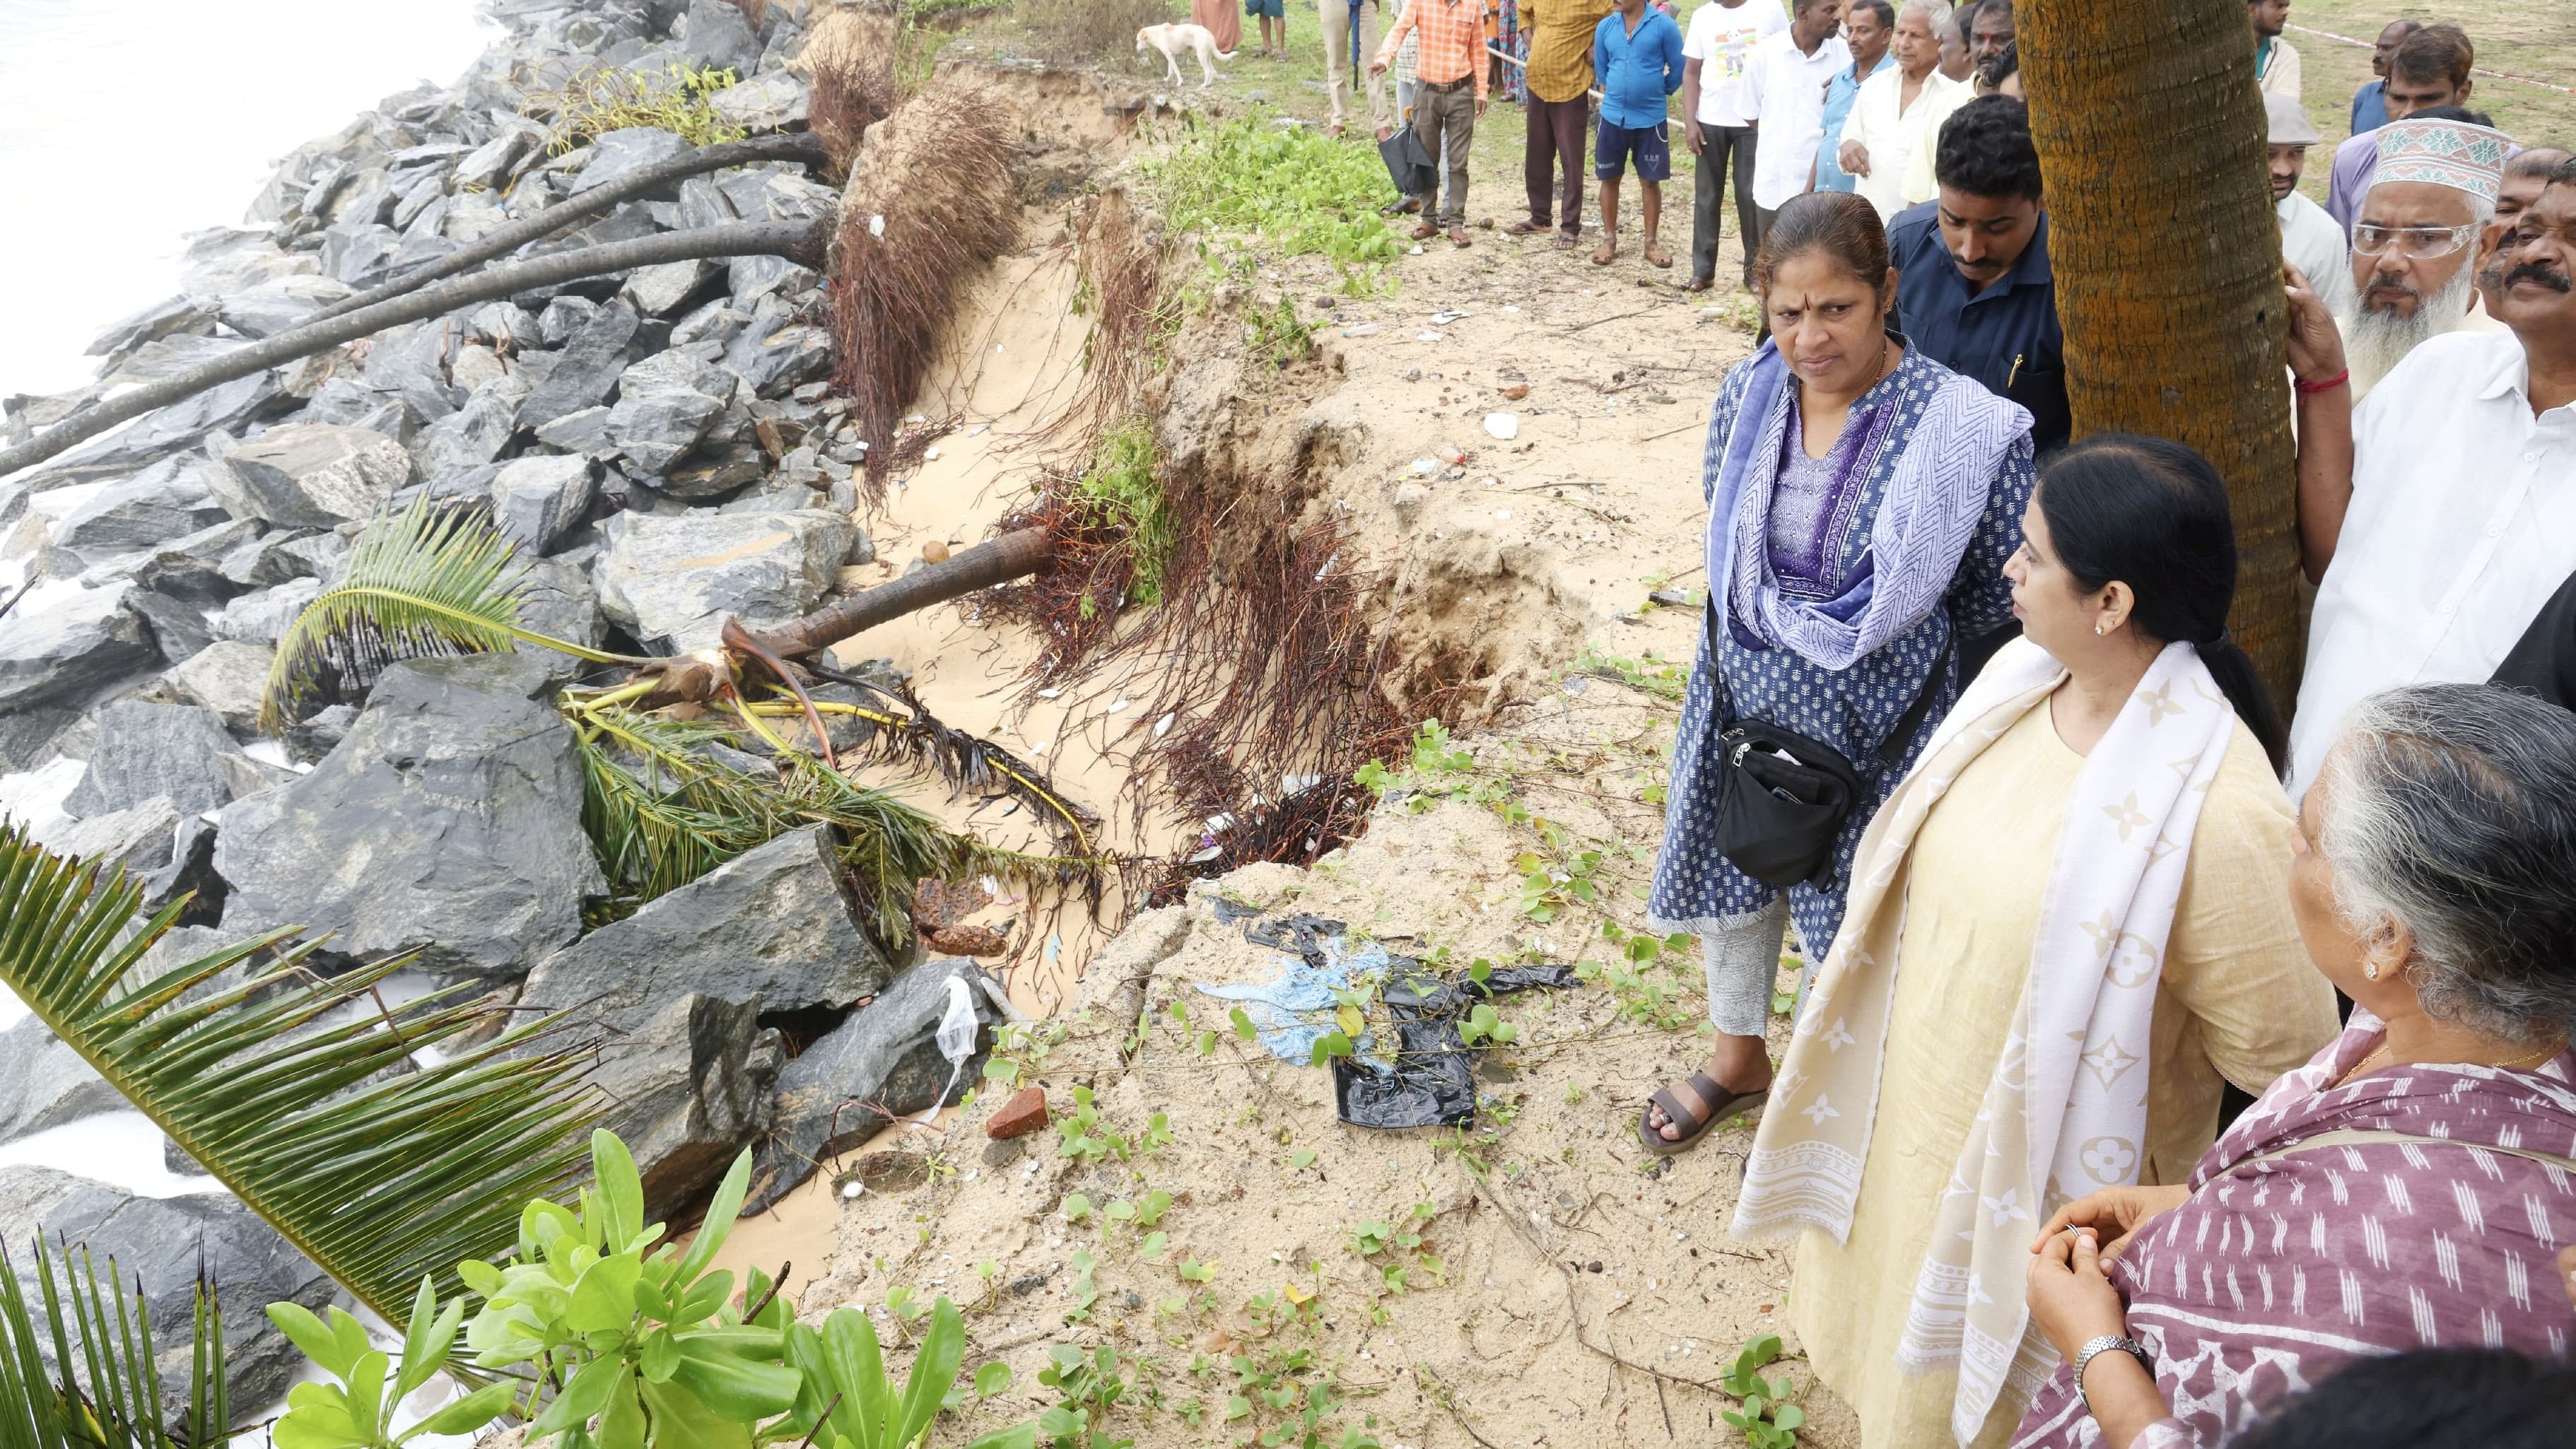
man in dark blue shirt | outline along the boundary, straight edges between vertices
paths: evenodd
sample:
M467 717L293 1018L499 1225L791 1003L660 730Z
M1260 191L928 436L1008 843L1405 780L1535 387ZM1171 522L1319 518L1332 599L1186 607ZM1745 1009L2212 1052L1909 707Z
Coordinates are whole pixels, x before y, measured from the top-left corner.
M2065 388L2063 338L2057 315L2039 163L2022 100L1996 94L1960 107L1941 127L1934 159L1938 198L1900 212L1888 227L1891 260L1899 270L1898 305L1901 330L1927 355L2030 411L2034 444L2042 456L2067 442L2072 428Z

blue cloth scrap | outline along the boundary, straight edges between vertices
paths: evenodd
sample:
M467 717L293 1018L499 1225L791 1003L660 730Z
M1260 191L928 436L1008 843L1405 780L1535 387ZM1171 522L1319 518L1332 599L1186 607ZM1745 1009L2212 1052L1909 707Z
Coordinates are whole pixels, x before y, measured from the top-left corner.
M1272 957L1279 972L1267 982L1198 986L1203 994L1240 1004L1255 1028L1259 1044L1282 1060L1305 1066L1311 1062L1314 1044L1335 1027L1329 1018L1338 1005L1334 991L1349 989L1352 971L1388 971L1393 963L1382 945L1372 942L1350 951L1344 938L1337 935L1319 941L1325 960L1320 966L1287 954ZM1354 1052L1366 1059L1374 1044L1366 1033L1354 1043ZM1318 1023L1304 1019L1312 1015L1324 1018Z

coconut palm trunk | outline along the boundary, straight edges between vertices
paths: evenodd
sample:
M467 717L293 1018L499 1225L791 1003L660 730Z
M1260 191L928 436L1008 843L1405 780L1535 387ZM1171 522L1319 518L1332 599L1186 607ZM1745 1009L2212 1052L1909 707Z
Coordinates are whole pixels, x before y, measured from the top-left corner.
M2187 442L2211 458L2228 481L2239 542L2241 578L2230 625L2285 711L2295 695L2302 633L2280 235L2265 171L2267 120L2255 76L2252 35L2241 0L2020 0L2020 52L2051 217L2051 245L2076 431L2137 431Z

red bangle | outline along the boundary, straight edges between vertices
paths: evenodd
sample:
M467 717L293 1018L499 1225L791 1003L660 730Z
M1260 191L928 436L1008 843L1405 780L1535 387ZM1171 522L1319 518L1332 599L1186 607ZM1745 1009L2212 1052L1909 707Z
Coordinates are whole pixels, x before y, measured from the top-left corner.
M2297 392L2304 395L2312 395L2328 392L2347 384L2350 376L2348 369L2339 372L2331 378L2316 382L2311 382L2301 379L2294 379L2294 387Z

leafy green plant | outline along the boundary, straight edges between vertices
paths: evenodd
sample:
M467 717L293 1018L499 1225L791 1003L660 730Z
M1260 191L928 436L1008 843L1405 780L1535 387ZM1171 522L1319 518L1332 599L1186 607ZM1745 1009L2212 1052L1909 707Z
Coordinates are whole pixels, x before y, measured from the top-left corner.
M1663 938L1648 932L1631 932L1606 918L1601 925L1604 939L1620 948L1619 957L1609 962L1583 961L1576 966L1577 978L1606 986L1618 1002L1618 1015L1624 1020L1665 1030L1679 1030L1695 1024L1684 990L1657 977L1674 963L1669 958L1690 951L1693 938L1682 932Z
M1723 1419L1743 1433L1751 1449L1793 1449L1804 1420L1804 1410L1787 1401L1795 1388L1789 1375L1767 1380L1759 1371L1779 1356L1784 1345L1776 1334L1761 1334L1748 1341L1719 1379L1721 1389L1741 1400L1739 1408L1722 1412Z
M1272 307L1250 307L1245 310L1244 317L1247 344L1256 358L1276 369L1306 360L1313 352L1312 330L1298 317L1292 301L1283 295Z
M1120 1372L1120 1357L1114 1348L1104 1343L1087 1356L1080 1347L1059 1344L1049 1347L1049 1365L1038 1373L1039 1382L1056 1393L1060 1402L1041 1413L1035 1424L1036 1434L1051 1449L1131 1449L1135 1440L1112 1435L1104 1426L1110 1410L1128 1394L1129 1384Z
M1468 1047L1509 1045L1519 1040L1519 1028L1501 1020L1494 1007L1488 1003L1477 1003L1458 1024L1461 1040Z
M1038 1022L1005 1022L994 1027L994 1044L982 1072L983 1080L1008 1091L1034 1082L1054 1048L1067 1038L1070 1024L1060 1017Z
M456 1260L507 1245L522 1200L570 1181L591 1111L581 1047L548 1048L561 1020L552 1017L465 1047L457 1039L494 1023L500 1002L465 996L473 984L437 990L388 1017L371 999L374 989L411 959L393 956L326 978L308 963L317 946L282 928L147 975L137 968L189 904L186 897L143 919L141 885L122 870L111 873L48 853L14 823L0 830L0 982L131 1104L316 1265L386 1319L397 1319L424 1274L452 1292ZM425 1049L447 1054L430 1066L417 1065Z
M1132 564L1127 591L1129 603L1147 607L1162 601L1166 573L1179 541L1178 524L1168 505L1156 472L1158 454L1151 426L1134 420L1103 433L1091 465L1075 486L1078 495L1092 508L1094 526L1123 532Z
M40 1228L33 1236L33 1275L44 1310L44 1338L28 1305L16 1262L0 1246L0 1444L15 1449L188 1449L220 1443L230 1435L221 1313L212 1284L201 1277L195 1287L188 1403L175 1432L167 1413L149 1317L140 1301L128 1303L115 1259L106 1265L110 1289L104 1292L87 1249L55 1248ZM54 1378L46 1377L45 1346L52 1348Z
M1133 1154L1130 1140L1105 1128L1092 1089L1077 1085L1072 1092L1073 1110L1052 1123L1058 1135L1058 1154L1082 1163L1097 1163L1113 1156L1124 1162Z
M827 1449L910 1449L922 1443L934 1419L944 1407L962 1367L964 1342L963 1316L944 1295L930 1309L931 1323L900 1392L893 1387L874 1328L866 1314L849 1308L833 1311L820 1330L794 1323L785 1328L785 1353L801 1381L793 1410L769 1438L795 1439ZM1032 1420L978 1437L968 1449L1034 1449L1039 1430ZM1000 1391L1009 1381L1008 1365L987 1363L972 1381L979 1396Z
M734 1295L734 1274L711 1266L729 1233L747 1188L752 1155L745 1150L718 1186L703 1226L685 1254L664 1241L664 1225L645 1222L642 1181L629 1152L613 1133L592 1134L593 1183L581 1190L576 1211L539 1199L522 1214L517 1255L498 1266L469 1259L459 1271L485 1302L465 1332L479 1366L493 1370L524 1365L563 1388L528 1427L531 1443L564 1434L566 1449L750 1445L753 1425L798 1406L801 1379L783 1360L791 1309L780 1295L763 1291L749 1320Z
M466 1393L397 1434L391 1424L399 1404L446 1368L466 1306L460 1297L441 1307L432 1283L424 1278L414 1300L398 1363L373 1345L363 1326L345 1310L330 1308L328 1324L296 1303L272 1303L266 1315L305 1356L332 1376L338 1384L298 1383L288 1392L288 1411L272 1430L276 1449L393 1449L422 1434L452 1435L476 1432L510 1409L517 1389L514 1381L495 1382Z
M1200 253L1213 275L1221 275L1258 240L1270 252L1288 256L1317 255L1327 258L1342 275L1344 291L1357 296L1392 287L1386 267L1402 250L1378 209L1391 195L1382 162L1369 144L1328 138L1306 127L1280 129L1258 113L1212 121L1190 116L1179 147L1147 168L1174 234L1198 234Z

